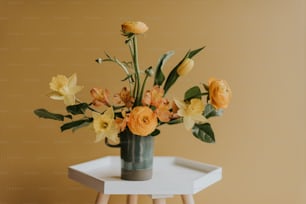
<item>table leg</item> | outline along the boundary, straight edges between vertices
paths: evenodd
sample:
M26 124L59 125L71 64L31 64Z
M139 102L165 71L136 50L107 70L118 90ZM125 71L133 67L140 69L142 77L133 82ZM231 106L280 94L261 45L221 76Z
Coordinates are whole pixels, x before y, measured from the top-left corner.
M138 200L138 195L128 195L127 198L127 204L137 204Z
M97 196L95 204L108 204L109 199L110 195L101 193L99 192L97 195Z
M166 199L164 198L160 198L156 199L153 199L153 204L166 204Z
M181 196L183 203L184 204L195 204L193 197L190 193L189 195L181 195Z

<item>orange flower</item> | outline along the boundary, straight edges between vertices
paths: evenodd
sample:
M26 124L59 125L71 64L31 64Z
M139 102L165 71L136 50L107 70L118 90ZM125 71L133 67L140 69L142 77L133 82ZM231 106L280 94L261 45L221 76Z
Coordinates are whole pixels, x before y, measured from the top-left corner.
M122 29L123 32L126 33L142 34L146 32L148 30L148 26L144 23L139 21L128 21L126 22L121 25Z
M156 108L154 112L157 114L158 119L162 122L169 122L172 115L172 114L169 110L169 103L162 103L157 107L159 108Z
M131 111L127 124L128 127L132 133L141 136L147 136L154 131L157 126L157 116L149 107L145 106L137 106Z
M230 88L227 82L224 80L210 79L209 82L209 92L210 102L216 109L227 108L230 100L232 96L232 93Z
M162 104L164 100L163 95L164 97L164 90L158 86L154 86L152 90L151 91L151 98L152 96L151 105L152 105L156 107L160 106Z
M142 100L142 104L145 105L151 105L157 107L164 102L164 97L163 99L164 94L164 90L158 86L154 86L151 90L146 91Z
M100 106L104 104L105 105L109 107L110 107L109 96L109 91L107 89L103 90L98 88L92 88L90 91L91 94L93 98L94 98L92 102L94 106Z
M115 93L114 99L117 104L119 104L124 103L124 104L127 108L131 108L133 105L135 100L131 95L129 90L125 87L123 87L120 93L116 94Z
M150 106L151 102L151 97L152 99L151 95L151 91L149 90L147 90L144 94L143 98L142 99L142 104L145 105Z
M119 126L121 132L123 132L125 130L127 123L128 119L128 115L126 113L124 109L121 113L123 117L123 118L116 117L115 119L115 123Z

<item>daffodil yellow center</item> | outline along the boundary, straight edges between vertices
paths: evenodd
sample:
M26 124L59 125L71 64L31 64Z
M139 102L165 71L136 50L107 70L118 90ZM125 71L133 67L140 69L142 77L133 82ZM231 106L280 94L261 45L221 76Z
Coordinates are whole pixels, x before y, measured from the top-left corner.
M106 122L102 121L101 124L101 129L108 129L106 128L110 125Z

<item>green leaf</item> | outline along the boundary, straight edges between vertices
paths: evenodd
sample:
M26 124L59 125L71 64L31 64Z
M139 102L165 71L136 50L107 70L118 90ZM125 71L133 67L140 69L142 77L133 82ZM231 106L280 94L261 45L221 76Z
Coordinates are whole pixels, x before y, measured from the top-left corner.
M198 53L206 47L202 47L196 50L188 51L184 57L172 70L168 76L166 82L164 86L164 91L166 95L167 92L170 88L176 81L179 77L178 73L177 75L177 70L178 68L186 58L191 58L197 54Z
M217 109L219 110L215 109L215 107L213 105L209 104L208 103L205 107L204 114L203 112L204 117L208 118L216 116L221 116L223 113L223 109Z
M85 103L79 103L81 104L71 105L66 107L67 112L68 112L74 115L80 114L84 114L86 110L89 106L89 104Z
M171 120L168 122L167 123L167 124L172 125L176 124L181 123L183 122L183 118L182 117L180 118L176 118L178 119Z
M47 119L51 119L55 120L64 121L65 116L66 117L71 119L73 117L70 115L65 115L54 113L52 113L48 111L45 109L38 109L34 110L34 112L38 117Z
M203 86L206 91L209 91L209 86L203 83Z
M85 122L80 125L73 128L72 127L72 132L74 132L79 129L90 125L92 123L90 122Z
M62 132L69 129L73 128L75 130L80 127L86 126L88 124L86 123L91 123L93 120L93 118L85 118L87 119L83 119L74 121L67 123L66 123L60 127Z
M133 75L132 74L128 74L125 78L120 81L124 81L128 80L132 82L134 82Z
M214 133L209 123L205 123L203 124L195 124L192 129L192 132L195 137L200 140L207 143L215 143L215 140Z
M173 69L168 76L166 82L164 86L164 93L166 94L167 92L174 83L175 83L179 76L177 73L177 68L178 68L180 63L175 67Z
M159 60L158 64L156 68L156 72L154 81L154 85L158 85L161 86L165 79L165 77L162 71L163 68L168 59L174 54L174 51L170 51L168 52L163 55L162 56Z
M189 89L185 92L184 100L189 100L193 98L196 98L201 99L201 91L199 87L197 86L195 86Z
M158 136L156 135L160 134L160 130L158 129L156 129L149 135L154 136Z
M187 53L186 59L187 58L191 58L197 54L206 47L204 46L195 50L193 50Z

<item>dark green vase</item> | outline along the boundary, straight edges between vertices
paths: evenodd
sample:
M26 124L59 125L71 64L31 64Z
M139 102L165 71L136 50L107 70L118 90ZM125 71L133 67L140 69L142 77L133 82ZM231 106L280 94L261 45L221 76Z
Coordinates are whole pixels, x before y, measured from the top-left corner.
M148 180L152 178L152 172L154 152L154 141L153 136L149 135L150 136L141 136L135 135L127 129L125 131L120 133L119 138L120 136L120 144L121 166L121 178L124 180L128 180L139 181Z

